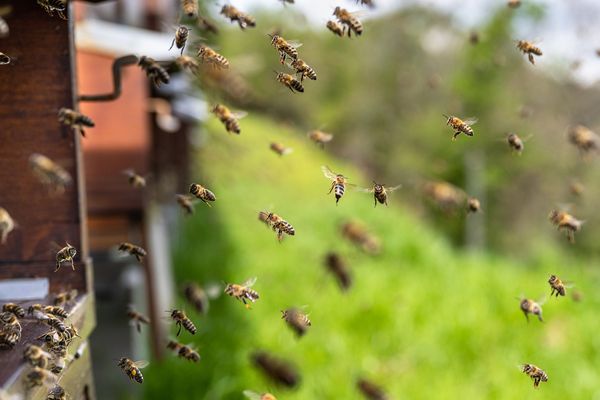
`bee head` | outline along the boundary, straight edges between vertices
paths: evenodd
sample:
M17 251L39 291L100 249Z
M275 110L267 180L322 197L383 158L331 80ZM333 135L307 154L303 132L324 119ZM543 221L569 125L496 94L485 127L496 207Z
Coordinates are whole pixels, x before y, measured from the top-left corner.
M341 10L340 6L336 6L332 15L336 15L339 14L339 13Z
M555 275L551 275L548 281L548 282L552 284L553 283L557 280L557 277Z

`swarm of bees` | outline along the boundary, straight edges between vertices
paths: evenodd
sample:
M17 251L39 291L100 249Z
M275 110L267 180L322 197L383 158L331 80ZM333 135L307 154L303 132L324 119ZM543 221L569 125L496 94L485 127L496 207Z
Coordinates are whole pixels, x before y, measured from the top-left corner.
M94 127L95 125L91 118L77 111L66 108L60 108L58 115L58 120L64 124L71 127L80 133L85 138L85 132L83 127Z

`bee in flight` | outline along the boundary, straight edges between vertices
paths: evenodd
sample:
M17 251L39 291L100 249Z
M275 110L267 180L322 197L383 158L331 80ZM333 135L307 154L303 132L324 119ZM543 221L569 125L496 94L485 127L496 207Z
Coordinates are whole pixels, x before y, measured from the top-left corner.
M248 27L255 27L256 23L255 19L251 16L238 10L238 9L231 5L224 5L220 12L226 18L230 19L231 22L237 21L240 28L243 30Z
M212 112L223 123L225 127L227 132L239 134L241 133L240 125L238 120L242 118L247 115L245 112L234 112L230 111L230 109L223 105L218 104L213 107Z
M307 331L312 324L307 314L302 312L296 308L292 307L281 311L282 317L288 325L296 334L299 337L303 336Z
M191 347L187 345L181 345L180 349L178 351L178 356L192 362L199 362L201 358L198 352Z
M85 132L83 127L94 127L95 124L91 118L81 113L71 109L65 108L61 108L58 113L58 120L64 124L73 128L77 131L85 138Z
M326 27L333 33L338 36L343 37L345 33L345 27L338 22L336 21L328 20L330 21L327 21Z
M210 207L211 206L209 202L213 202L216 200L216 196L209 190L201 185L193 182L190 186L190 193L202 201Z
M304 88L299 80L292 76L292 75L280 72L274 71L276 74L276 80L288 88L289 88L292 93L299 92L304 92Z
M54 272L57 272L60 268L63 262L70 262L73 271L75 270L74 263L74 258L77 254L77 250L67 242L65 247L59 250L56 254L56 267Z
M147 76L151 81L157 88L161 86L161 84L169 84L170 76L166 70L157 62L152 58L146 56L142 56L139 60L138 65L145 71Z
M285 360L277 358L263 351L252 353L251 358L254 365L269 378L275 382L289 388L293 388L299 384L300 380L299 374L295 366Z
M478 199L474 197L469 197L467 200L467 212L470 213L477 213L481 211L481 205L479 199Z
M200 15L199 14L196 20L196 26L202 31L206 31L210 32L214 34L218 34L219 30L216 24L210 20L205 17L204 17Z
M571 181L569 185L569 189L570 193L574 196L581 197L584 193L585 191L585 187L581 182L577 181Z
M329 272L331 272L335 277L340 288L344 291L348 290L352 284L352 280L349 269L344 259L337 253L333 252L329 252L325 258L325 266Z
M170 311L169 310L171 319L173 320L178 328L177 336L179 336L181 332L182 327L186 329L190 333L193 335L196 333L197 329L193 322L189 318L183 310L174 309Z
M287 147L281 143L276 142L272 142L270 145L270 149L276 153L281 156L289 154L294 150L291 148Z
M189 282L185 284L183 291L186 299L194 308L197 312L205 314L208 312L209 306L209 300L216 298L221 294L221 287L216 284L211 284L204 288L193 282Z
M65 14L67 6L67 0L37 0L37 4L38 4L53 18L55 11L61 19L66 20L67 18Z
M179 68L190 71L191 73L196 74L199 72L200 66L198 62L195 58L186 55L182 55L178 57L177 57L174 62Z
M194 198L190 195L176 194L176 200L183 210L185 211L186 215L190 215L194 213L194 201L193 203Z
M279 52L280 58L279 60L281 64L285 63L287 56L292 60L297 60L298 56L298 52L297 48L298 48L303 44L291 41L289 42L279 35L275 34L276 35L267 34L271 39L271 43L274 48Z
M150 319L146 316L140 313L134 309L132 305L129 305L127 312L127 315L129 319L130 323L134 325L139 333L141 333L141 330L142 324L148 324L150 323Z
M0 207L0 244L5 244L9 233L13 231L15 227L15 222L6 209Z
M372 234L368 232L366 228L361 224L355 221L350 221L342 224L342 236L344 237L367 253L372 254L378 254L380 251L380 242L378 238Z
M74 301L78 295L78 291L75 289L71 289L73 290L57 293L54 299L54 305L57 306L70 303Z
M127 176L128 183L134 188L142 188L146 187L146 178L136 173L135 170L131 169L126 170L122 172Z
M293 226L278 215L270 212L261 211L259 214L259 220L263 221L275 231L277 235L277 239L280 241L282 240L285 234L293 236L295 235L295 230Z
M548 382L548 375L543 370L536 366L532 364L523 364L521 367L522 372L526 374L533 380L535 389L539 386L540 382Z
M197 18L199 9L198 4L198 0L181 0L181 6L184 14L186 15L190 18Z
M118 250L124 252L125 252L136 258L138 262L142 262L143 258L147 255L147 251L140 246L127 242L123 242L119 244Z
M249 390L244 390L243 393L249 400L277 400L275 396L270 393L266 393L260 394L256 392Z
M253 303L259 299L259 295L256 291L250 288L255 284L257 278L254 277L247 280L243 283L241 285L232 283L227 284L223 292L243 302L246 308L249 309L251 305L246 302L248 301Z
M356 383L358 390L363 394L366 399L371 400L387 400L388 397L383 388L368 380L363 378L359 378Z
M535 65L535 61L534 56L542 56L542 50L531 42L526 40L518 40L516 46L523 54L527 54L529 62L533 65Z
M455 211L464 202L466 195L462 190L449 183L439 181L441 182L426 182L423 187L423 193L444 211L448 213Z
M542 311L542 305L544 301L537 302L533 300L525 298L520 298L520 308L529 323L529 319L528 314L532 314L537 316L540 322L543 322Z
M574 233L580 230L582 226L585 221L579 220L570 214L564 211L552 210L549 215L549 219L551 223L555 225L559 231L564 230L566 231L568 240L572 243L575 243Z
M521 4L521 0L508 0L507 2L507 6L514 9L519 7Z
M197 56L205 63L210 63L213 67L225 69L229 68L229 63L228 59L211 48L203 44L201 44L198 48Z
M362 24L356 16L356 13L352 13L345 9L338 6L334 9L333 15L337 18L340 23L348 28L348 37L351 37L351 32L355 32L355 35L359 36L363 33L363 28Z
M551 288L551 292L550 296L551 296L555 295L556 297L561 296L565 296L566 294L566 289L574 286L571 284L567 284L560 279L560 278L555 275L551 275L548 281L549 284Z
M336 205L344 194L346 185L351 185L348 180L344 175L335 173L330 170L328 166L322 166L321 168L324 175L328 179L332 180L331 187L328 193L329 195L333 190L336 200Z
M477 122L477 118L469 118L464 121L457 117L453 116L448 116L444 114L444 117L447 118L447 125L450 125L453 129L455 131L452 140L456 140L457 136L463 133L468 136L474 136L474 132L471 126Z
M71 184L72 179L69 173L59 165L47 157L40 154L34 153L29 158L29 162L33 172L43 184L49 186L54 193L62 194L67 186Z
M358 190L369 193L373 193L374 199L374 206L376 207L377 203L388 205L387 202L388 194L400 188L401 184L393 187L387 187L383 184L379 184L373 180L373 188L362 188Z
M184 49L189 36L189 28L183 25L181 25L176 29L175 36L169 49L170 51L174 45L175 45L177 49L181 49L181 55L183 55Z
M301 59L297 58L297 59L293 60L287 64L290 68L294 69L301 82L306 78L308 78L311 80L317 80L317 75L314 69Z
M591 152L600 150L600 137L594 132L588 128L582 125L578 125L569 129L568 136L570 142L578 148L581 153L585 155Z
M517 134L513 133L509 133L507 136L507 142L510 148L515 152L520 155L524 149L524 142Z
M308 133L308 135L309 139L318 144L323 148L324 148L325 143L326 143L330 142L333 138L333 134L329 133L323 132L320 130L313 130Z
M118 361L117 365L120 367L130 380L134 380L138 383L143 383L143 376L140 369L144 368L148 365L148 361L132 361L131 359L123 357Z

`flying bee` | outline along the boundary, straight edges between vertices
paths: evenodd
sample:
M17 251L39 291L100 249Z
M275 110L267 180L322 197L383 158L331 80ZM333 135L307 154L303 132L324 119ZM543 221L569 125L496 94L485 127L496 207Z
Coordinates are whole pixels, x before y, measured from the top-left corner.
M170 51L174 45L175 45L177 49L181 49L181 53L179 54L183 55L186 43L188 39L190 29L183 25L180 26L176 28L175 36L169 49Z
M178 352L183 346L183 344L173 340L169 340L167 344L167 349Z
M17 317L14 313L10 312L2 312L0 315L0 348L12 348L20 341L21 337L22 328Z
M351 13L347 10L338 6L334 10L333 14L343 26L344 24L348 29L348 37L351 37L351 32L355 32L355 35L360 36L363 32L363 26L356 16L355 13Z
M600 137L594 132L588 128L582 125L578 125L569 129L568 136L570 142L577 147L582 154L587 154L592 151L596 151L600 149Z
M128 308L127 313L130 323L134 325L139 333L141 333L141 330L142 324L148 324L150 323L150 319L146 316L138 312L134 309L132 305L131 304Z
M64 20L68 19L65 15L67 3L67 0L37 0L37 4L41 6L52 18L55 12L58 16Z
M77 254L77 250L66 241L66 246L60 249L56 254L56 267L54 272L57 272L60 268L63 262L70 262L73 271L75 270L74 263L74 258Z
M13 303L5 303L2 307L2 311L5 312L9 312L13 314L18 318L24 318L25 316L25 311L20 305Z
M0 53L0 65L5 65L10 64L11 60L11 58L7 55L1 52Z
M553 296L555 293L557 298L559 296L565 296L566 294L566 289L572 287L572 285L568 284L566 284L559 278L555 275L551 275L548 281L549 284L551 288L551 292L550 296Z
M196 22L196 26L201 30L210 32L214 34L218 34L219 30L216 24L208 19L202 16L198 15Z
M225 69L229 68L229 63L228 59L211 48L203 44L201 44L198 48L197 56L205 63L210 63L213 67Z
M342 224L342 236L344 237L367 253L374 255L380 253L380 243L378 238L368 232L364 226L354 221L350 221Z
M359 188L360 191L369 193L373 193L374 199L374 207L376 207L377 203L388 205L387 202L388 194L396 190L402 186L398 185L393 187L387 187L383 184L379 184L373 180L373 188Z
M199 362L201 358L198 352L189 346L187 345L181 345L181 346L178 351L178 356L192 362Z
M183 210L185 211L186 215L190 215L194 213L194 208L193 197L188 195L178 194L176 196L176 200Z
M199 71L200 66L197 60L192 57L185 55L181 55L175 59L175 63L179 68L187 70L196 75Z
M57 379L56 375L50 371L39 367L35 367L26 375L27 383L27 387L43 386L41 385L49 386L56 383Z
M146 178L136 173L134 169L128 169L123 171L123 174L127 176L128 183L134 188L142 188L146 187Z
M41 182L51 188L54 193L62 194L67 186L71 184L72 179L69 173L63 168L47 157L40 154L34 153L29 158L29 162L33 172Z
M265 375L274 381L274 382L287 387L292 388L298 385L300 381L300 376L295 366L284 360L275 357L263 351L252 353L251 359L255 366L259 368Z
M280 72L274 71L276 74L276 80L291 90L292 93L299 92L304 92L304 88L299 80L292 76L292 75Z
M73 128L77 131L85 138L85 132L83 127L94 127L95 124L91 118L81 113L71 109L65 108L61 108L58 113L58 120L64 124Z
M285 63L287 57L293 60L297 60L298 56L298 49L302 44L291 41L289 42L281 36L277 34L273 35L267 34L271 39L271 45L279 52L280 58L280 63L283 64Z
M175 322L178 329L177 336L179 336L181 332L182 327L186 329L190 333L193 335L196 333L197 329L193 322L188 318L184 311L175 309L170 312L170 316Z
M145 71L147 76L156 87L160 87L162 83L169 84L170 76L166 70L157 62L152 58L146 56L142 56L139 60L138 65Z
M148 365L148 361L132 361L131 359L123 357L119 360L117 364L124 372L130 380L134 380L138 383L143 383L143 376L140 369L144 368Z
M251 16L238 10L238 9L231 5L224 5L219 13L225 16L223 17L230 19L231 22L237 21L240 28L243 30L248 27L255 27L256 23L255 19Z
M72 289L72 290L59 293L55 296L54 303L57 306L70 303L74 301L78 295L78 291L76 289Z
M242 118L247 114L244 112L233 112L225 106L220 104L216 104L212 109L212 113L223 123L225 127L227 132L232 132L237 134L241 133L240 125L238 120Z
M213 202L217 199L213 192L199 184L193 182L190 186L190 193L202 201L210 207L211 206L209 202Z
M463 133L468 136L474 136L474 132L471 126L477 122L477 118L469 118L464 121L457 117L453 116L448 116L444 114L444 117L447 118L447 125L450 125L453 129L455 131L452 140L456 140L457 136Z
M531 42L526 40L518 40L516 46L523 54L527 54L529 62L533 65L535 65L534 55L538 56L542 56L542 50Z
M243 393L249 400L277 400L275 396L270 393L266 393L260 394L256 392L249 390L244 390Z
M470 44L475 45L477 45L478 44L480 40L479 33L476 31L471 31L469 35L469 40Z
M215 284L209 286L205 289L201 287L197 284L193 282L190 282L184 285L184 295L187 301L194 307L197 312L202 313L207 313L209 308L209 300L215 298L219 296L221 291L220 286Z
M423 187L423 193L444 211L449 213L456 210L464 202L466 195L462 190L446 182L427 182Z
M543 370L536 366L532 364L523 364L521 367L522 372L528 375L534 382L534 388L537 388L541 382L548 382L548 375Z
M585 186L580 182L576 181L571 181L569 185L569 189L570 193L574 196L580 197L584 194L585 190Z
M570 214L564 211L552 210L549 215L549 221L556 226L558 230L565 230L567 235L568 240L572 243L575 243L574 233L580 230L582 226L585 221L579 220Z
M529 319L528 314L532 314L537 316L540 322L543 322L542 311L542 307L543 301L537 302L531 299L521 298L520 301L520 308L529 323Z
M371 400L387 400L388 398L385 392L381 387L370 381L363 378L357 379L356 385L359 391L363 394L366 399Z
M198 16L199 7L198 6L198 0L181 0L181 6L184 14L188 16L190 18L194 18Z
M299 337L303 336L307 332L308 328L312 325L308 315L293 307L281 311L282 317L288 325L296 334Z
M523 141L517 134L513 133L509 133L507 136L507 141L510 148L515 152L520 155L524 149L524 143Z
M320 130L313 130L308 133L308 135L309 139L318 144L319 144L323 149L325 144L326 143L330 142L333 138L333 134L323 132Z
M276 153L281 156L289 154L294 150L291 148L287 147L281 143L276 142L272 142L270 145L270 149Z
M261 211L259 214L259 220L263 221L269 226L277 233L277 237L280 242L283 238L285 233L292 236L295 235L295 230L291 224L286 221L278 215L273 213L269 213Z
M295 70L297 75L300 79L300 82L303 82L304 78L308 78L312 80L317 80L317 75L314 69L307 64L306 62L301 59L297 58L289 63L288 66Z
M46 369L49 363L49 361L52 357L52 355L44 351L41 347L31 344L25 348L24 353L24 359L28 362L33 366L36 366L41 368Z
M123 242L119 245L118 250L120 251L128 253L136 258L138 262L142 262L143 259L147 254L146 250L139 246L127 242Z
M250 288L256 283L256 276L247 280L241 284L228 283L223 292L243 302L247 309L250 309L250 304L247 303L247 301L254 302L259 299L259 294L255 291Z
M345 189L347 185L351 185L348 180L344 175L332 172L327 166L322 166L321 169L325 177L332 180L331 186L328 194L334 193L336 201L336 205L342 197L344 195Z
M344 36L345 32L345 27L336 21L328 20L326 26L327 28L336 35L342 37Z
M55 385L48 393L46 400L66 400L68 399L66 391L59 385Z
M333 252L329 252L325 258L325 265L328 270L334 275L340 288L344 291L349 289L352 283L352 280L349 269L346 263L342 257L337 253Z
M467 212L470 213L476 213L481 211L481 205L479 199L478 199L474 197L469 197L467 200Z
M507 2L507 6L510 8L518 8L521 4L521 0L508 0Z

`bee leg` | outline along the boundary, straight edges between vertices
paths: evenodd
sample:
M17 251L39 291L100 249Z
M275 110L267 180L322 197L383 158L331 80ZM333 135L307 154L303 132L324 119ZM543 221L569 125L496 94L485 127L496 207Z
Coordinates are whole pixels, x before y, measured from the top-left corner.
M176 336L179 336L181 332L182 326L181 322L177 322L177 324L179 328L177 333Z
M377 200L375 196L374 198L374 208L375 208L377 204Z
M71 262L71 266L73 271L75 271L74 263L72 257L70 261Z
M171 50L175 43L175 39L173 39L171 46L170 45L169 50Z
M534 65L535 65L535 61L533 56L530 52L528 55L528 58L531 64Z
M138 262L141 262L142 260L140 256L141 255L136 254L135 257Z
M335 182L332 182L331 188L330 189L327 194L331 194L331 193L333 190L335 186Z
M524 314L528 323L529 323L528 313L524 311Z
M460 134L462 132L458 131L455 131L454 135L453 136L452 140L456 140L456 139Z
M55 272L57 272L59 270L61 265L60 262L58 262L56 263L56 267L54 271Z
M138 321L136 324L136 326L138 333L141 333L141 323Z

